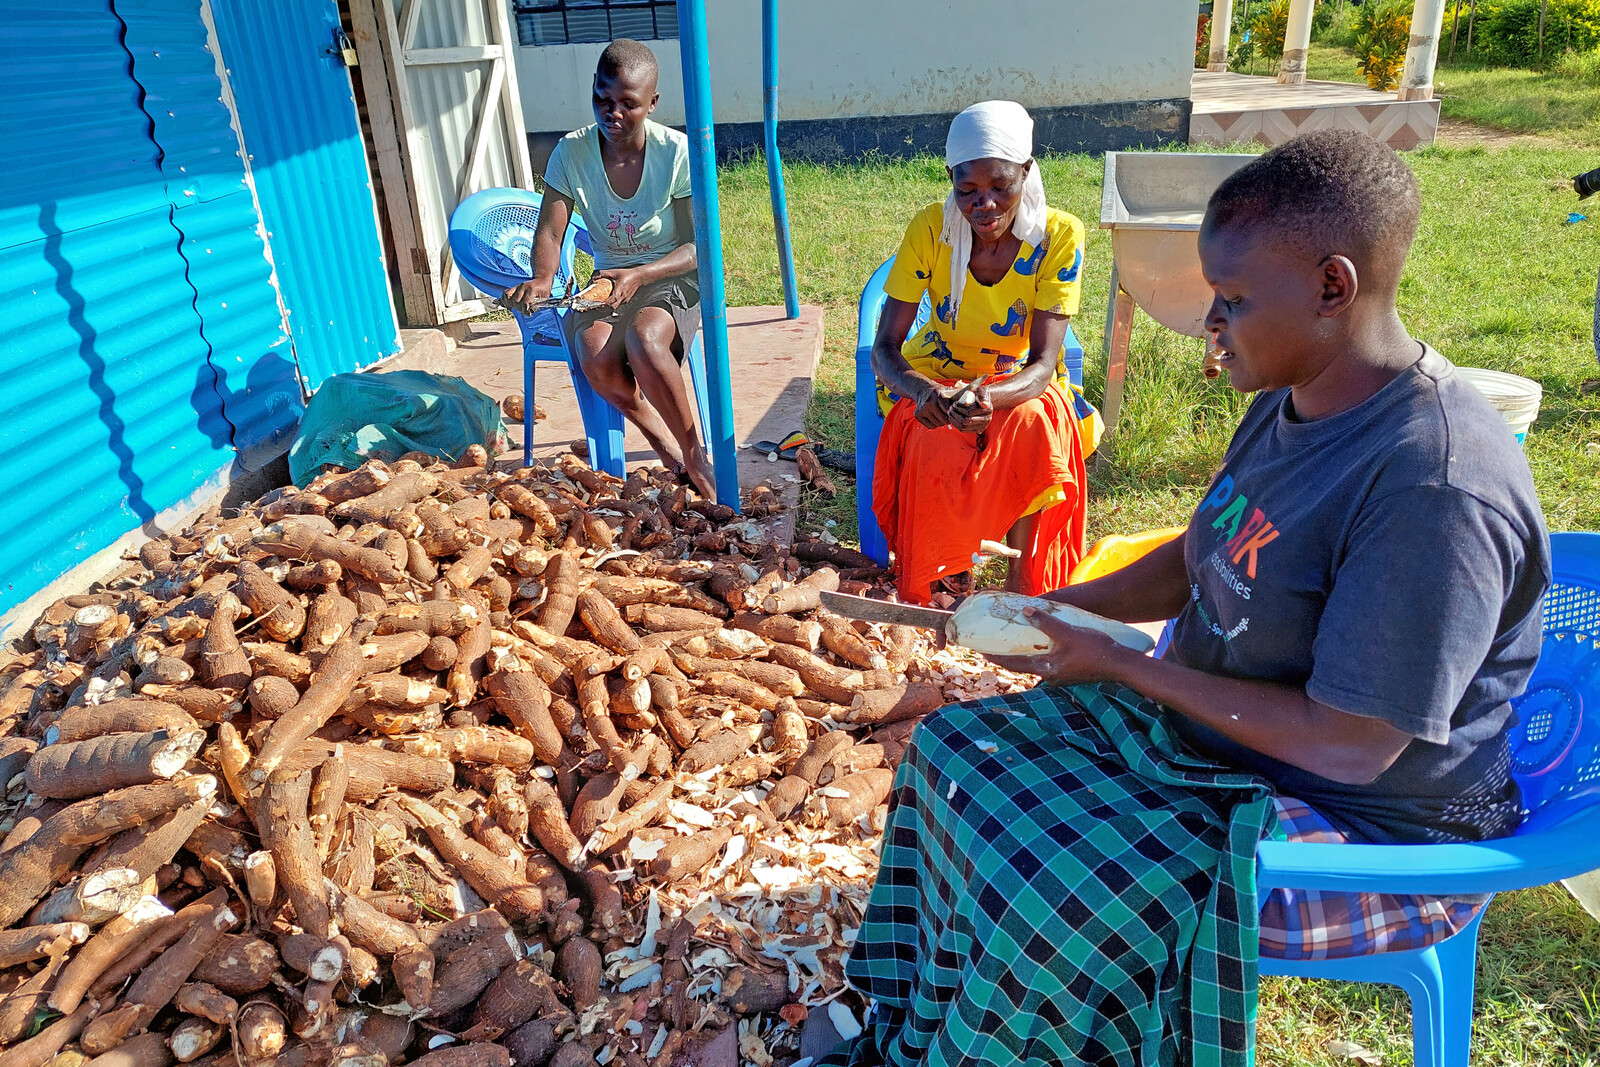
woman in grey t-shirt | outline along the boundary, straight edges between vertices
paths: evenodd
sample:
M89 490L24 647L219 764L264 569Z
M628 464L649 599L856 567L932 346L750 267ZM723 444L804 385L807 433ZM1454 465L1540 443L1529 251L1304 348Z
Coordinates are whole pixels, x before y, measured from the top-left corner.
M1542 599L1550 580L1549 542L1528 464L1502 417L1437 352L1410 337L1395 308L1398 284L1421 207L1415 179L1396 153L1361 135L1325 130L1275 148L1225 181L1212 198L1200 235L1201 262L1215 295L1207 320L1235 389L1256 394L1184 536L1099 581L1060 590L1049 596L1127 622L1176 619L1170 651L1159 661L1130 653L1098 635L1037 619L1057 640L1051 654L1006 664L1061 682L1118 682L1168 707L1179 735L1200 755L1267 778L1277 789L1280 821L1292 836L1384 842L1463 841L1506 835L1520 819L1520 798L1509 771L1510 700L1521 693L1540 653ZM1279 891L1262 916L1262 952L1274 955L1353 954L1434 941L1469 921L1478 902L1378 901Z

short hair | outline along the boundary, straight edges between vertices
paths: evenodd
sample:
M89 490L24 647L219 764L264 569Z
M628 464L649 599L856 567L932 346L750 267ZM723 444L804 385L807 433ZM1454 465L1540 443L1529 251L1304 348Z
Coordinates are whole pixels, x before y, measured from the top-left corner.
M1238 225L1270 233L1317 256L1348 255L1359 268L1369 268L1396 284L1416 231L1420 213L1420 194L1414 174L1393 149L1364 134L1346 130L1322 130L1300 136L1271 149L1224 180L1209 199L1206 224L1214 230Z
M636 76L647 77L653 85L657 79L659 72L657 60L650 48L637 40L623 38L612 41L600 55L596 70L597 74L608 77L617 76L632 78Z

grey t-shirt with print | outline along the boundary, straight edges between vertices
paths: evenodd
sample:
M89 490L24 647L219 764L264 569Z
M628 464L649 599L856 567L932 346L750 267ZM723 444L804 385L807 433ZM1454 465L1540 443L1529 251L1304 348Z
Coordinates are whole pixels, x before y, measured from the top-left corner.
M1295 418L1289 390L1264 393L1252 403L1188 529L1184 550L1192 597L1177 621L1168 658L1213 674L1273 681L1304 688L1313 699L1345 712L1382 719L1414 737L1389 770L1368 786L1346 786L1266 757L1179 716L1177 728L1196 750L1270 779L1281 794L1306 802L1354 838L1383 842L1472 840L1504 835L1517 825L1520 799L1509 774L1510 699L1521 693L1540 652L1542 599L1550 581L1550 544L1528 466L1515 438L1496 410L1433 349L1421 345L1420 359L1362 405L1309 423Z

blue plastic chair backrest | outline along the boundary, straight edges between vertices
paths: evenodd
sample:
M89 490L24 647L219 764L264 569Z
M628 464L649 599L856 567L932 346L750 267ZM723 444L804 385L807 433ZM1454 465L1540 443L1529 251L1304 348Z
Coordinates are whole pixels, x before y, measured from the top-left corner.
M594 253L591 238L586 224L581 216L573 213L567 236L568 240L574 244L576 250L584 252L592 257ZM573 265L571 253L564 245L563 266L569 276Z
M451 216L449 232L450 249L458 268L479 290L495 295L533 277L533 244L541 208L541 195L517 188L490 188L473 194L459 204ZM575 250L592 253L588 231L576 214L563 237L555 291L559 296L567 279L573 276Z
M529 191L512 188L495 188L478 191L461 202L452 214L449 235L451 251L459 267L494 285L508 288L532 277L533 240L537 229L541 197Z
M1553 582L1544 604L1544 636L1539 661L1523 696L1512 702L1519 719L1510 736L1512 774L1521 789L1526 813L1539 816L1523 830L1547 826L1593 803L1600 790L1600 640L1600 533L1560 533L1551 535Z
M532 247L539 216L541 197L528 191L514 188L490 188L469 196L452 212L449 235L453 258L464 279L487 295L499 298L505 290L532 277ZM530 315L511 308L526 343L552 349L560 347L560 318L554 309L539 309ZM560 296L574 273L576 250L592 254L589 234L581 218L574 214L563 239L557 274L551 292Z
M874 272L863 289L858 306L858 352L870 352L886 298L884 286L895 259L891 255ZM919 304L917 315L911 333L921 328L926 322L931 309L929 298L925 293Z

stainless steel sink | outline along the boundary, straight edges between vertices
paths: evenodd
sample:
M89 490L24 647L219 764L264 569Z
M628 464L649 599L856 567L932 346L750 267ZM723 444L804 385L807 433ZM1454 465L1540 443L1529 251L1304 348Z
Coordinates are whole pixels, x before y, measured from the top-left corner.
M1165 327L1188 336L1204 337L1203 322L1213 296L1201 273L1197 249L1198 231L1211 194L1225 178L1255 157L1241 154L1160 152L1109 152L1105 154L1100 227L1111 231L1113 252L1112 297L1107 312L1104 346L1108 378L1102 414L1108 435L1113 432L1120 413L1134 305Z

